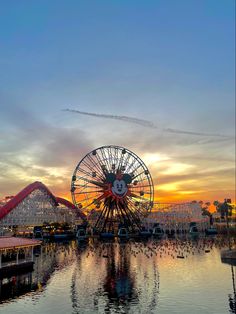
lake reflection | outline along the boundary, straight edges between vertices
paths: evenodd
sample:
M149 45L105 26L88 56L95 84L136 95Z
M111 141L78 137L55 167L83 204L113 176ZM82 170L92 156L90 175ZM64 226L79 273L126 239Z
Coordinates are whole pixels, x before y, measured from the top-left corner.
M226 241L221 238L209 239L202 239L160 240L144 242L129 241L125 243L112 242L106 243L93 240L86 244L73 241L68 243L45 243L35 258L34 272L1 280L1 299L0 312L9 313L110 313L235 313L235 307L235 267L221 263L220 254L220 249L226 246Z

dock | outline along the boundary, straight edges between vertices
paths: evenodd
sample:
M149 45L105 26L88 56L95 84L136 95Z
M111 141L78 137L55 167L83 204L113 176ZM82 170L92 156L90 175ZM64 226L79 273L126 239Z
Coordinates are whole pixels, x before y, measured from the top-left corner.
M224 262L232 265L236 265L236 249L228 250L230 249L221 251L221 258L222 262Z
M29 271L33 270L34 259L34 255L33 253L34 247L41 245L41 241L32 239L21 238L13 237L0 237L0 278L5 277L3 276L29 270Z

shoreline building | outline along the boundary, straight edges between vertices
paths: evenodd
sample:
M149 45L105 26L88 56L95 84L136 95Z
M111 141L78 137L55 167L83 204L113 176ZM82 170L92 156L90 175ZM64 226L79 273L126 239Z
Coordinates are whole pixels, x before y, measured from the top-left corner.
M209 217L202 215L202 209L200 204L196 202L188 202L184 203L154 203L154 207L152 211L148 215L148 217L144 218L144 224L147 229L152 228L157 223L161 225L164 230L181 230L179 231L185 230L185 231L189 230L190 223L196 222L199 230L202 231L209 227Z

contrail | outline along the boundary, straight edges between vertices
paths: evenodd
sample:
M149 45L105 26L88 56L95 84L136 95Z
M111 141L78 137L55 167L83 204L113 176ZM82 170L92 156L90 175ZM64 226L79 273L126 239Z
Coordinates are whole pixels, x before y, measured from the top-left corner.
M231 139L235 138L233 137L229 137L231 136L221 134L207 133L198 132L188 131L181 130L169 128L165 129L162 129L166 132L178 134L183 134L199 136L204 136L217 137L221 137Z
M61 111L66 111L80 114L85 115L91 116L99 118L113 119L133 123L147 127L153 128L157 128L153 123L147 120L135 118L134 117L122 116L115 115L101 114L85 112L77 110L68 109L64 109Z
M97 118L101 118L118 120L136 124L146 127L156 129L159 127L150 121L142 119L126 116L114 115L106 114L102 114L87 112L77 110L69 109L62 109L62 111L65 111L79 114L84 115L92 116ZM177 134L181 134L199 136L216 137L220 137L230 139L234 139L234 137L226 135L220 134L206 133L190 131L175 129L170 128L166 128L162 130L165 132Z

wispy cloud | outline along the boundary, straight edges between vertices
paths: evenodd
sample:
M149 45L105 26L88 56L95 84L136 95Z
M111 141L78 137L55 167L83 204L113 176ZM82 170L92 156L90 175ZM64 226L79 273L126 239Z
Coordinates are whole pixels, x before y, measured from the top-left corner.
M141 119L133 117L121 115L117 115L103 114L98 113L86 112L78 110L70 109L64 109L61 111L65 111L78 114L90 116L98 118L106 119L110 119L122 121L130 123L133 123L142 126L155 129L156 129L160 128L152 122L148 120ZM169 133L180 134L198 136L215 137L229 139L233 139L234 137L222 134L207 133L199 132L184 130L169 128L164 128L162 131Z
M41 181L57 192L69 191L70 187L70 179L73 171L80 159L89 151L93 148L93 144L86 133L78 127L68 127L51 124L36 114L19 106L15 106L7 110L2 110L1 120L9 127L1 130L0 147L0 198L5 195L18 193L24 187L28 184L34 181Z

